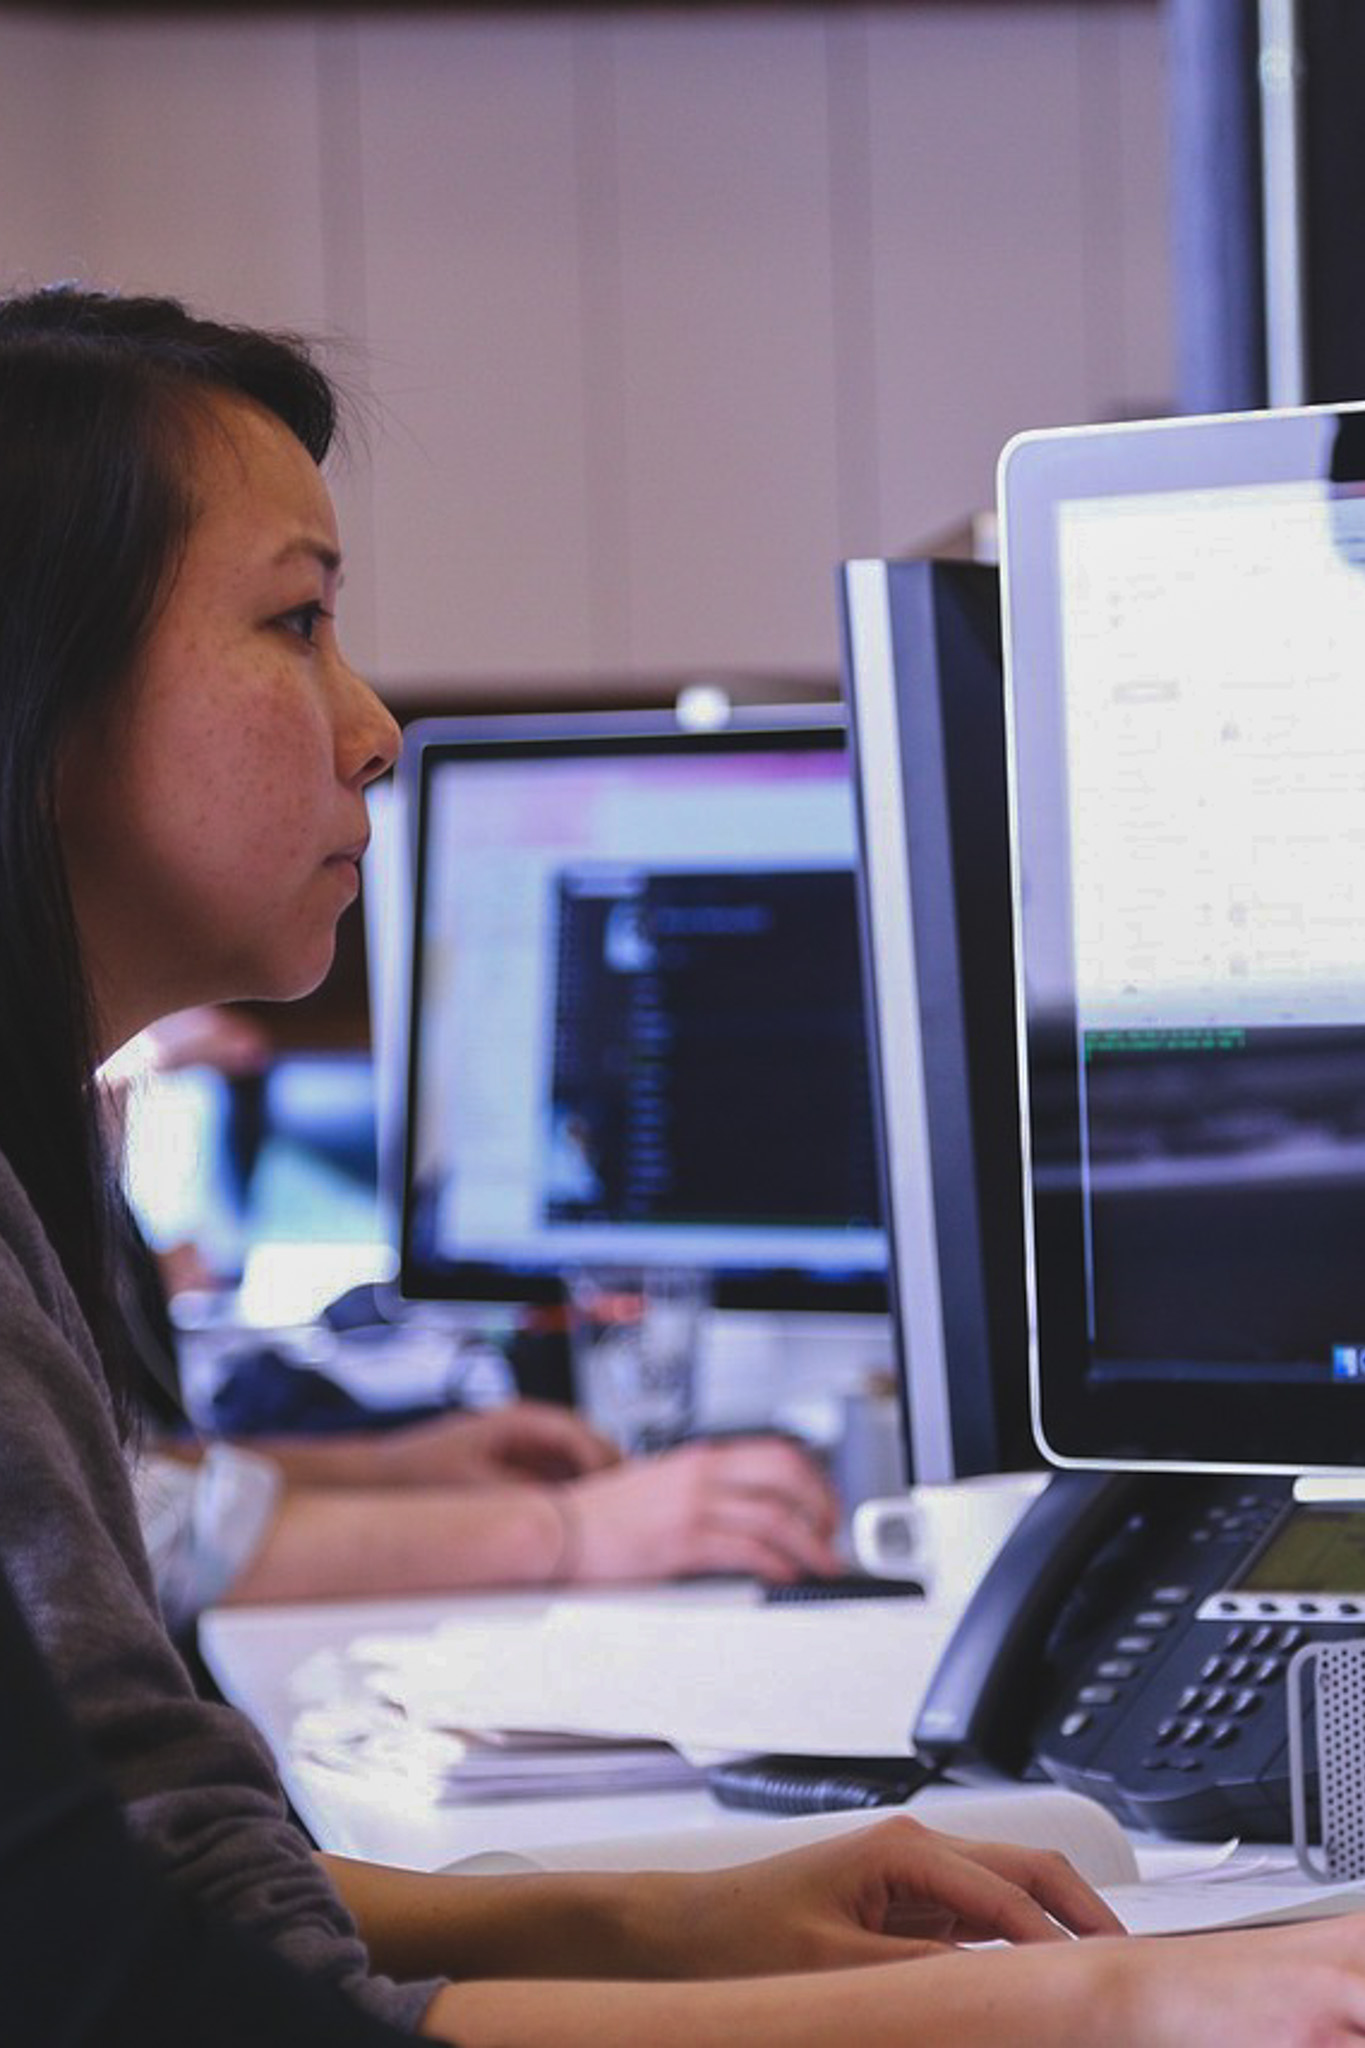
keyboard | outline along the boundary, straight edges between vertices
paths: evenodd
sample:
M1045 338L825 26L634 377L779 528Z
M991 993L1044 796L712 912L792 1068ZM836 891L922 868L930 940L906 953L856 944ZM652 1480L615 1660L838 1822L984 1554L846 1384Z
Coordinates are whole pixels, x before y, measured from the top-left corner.
M811 1577L765 1587L764 1598L768 1604L782 1604L884 1598L924 1597L924 1585L913 1578L884 1578L858 1572L822 1577Z

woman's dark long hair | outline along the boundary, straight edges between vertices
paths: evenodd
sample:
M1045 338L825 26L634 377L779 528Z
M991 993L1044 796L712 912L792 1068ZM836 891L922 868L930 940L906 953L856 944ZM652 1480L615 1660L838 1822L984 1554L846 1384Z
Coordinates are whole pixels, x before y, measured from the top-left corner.
M57 781L64 742L78 719L105 711L136 664L173 579L193 524L192 436L215 394L241 395L267 408L320 464L336 434L334 388L298 339L197 319L174 299L118 296L61 286L0 300L0 1149L28 1192L101 1348L120 1420L127 1427L134 1406L111 1294L118 1195L94 1091L99 1030L82 961L57 824Z

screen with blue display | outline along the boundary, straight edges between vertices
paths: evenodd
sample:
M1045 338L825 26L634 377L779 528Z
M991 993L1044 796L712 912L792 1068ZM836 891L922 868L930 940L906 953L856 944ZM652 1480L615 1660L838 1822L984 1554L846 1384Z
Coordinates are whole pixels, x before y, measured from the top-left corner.
M412 734L406 775L416 834L417 881L406 1107L402 1284L407 1295L544 1299L581 1263L688 1264L711 1271L722 1299L764 1306L884 1307L885 1260L865 1029L852 796L839 714L809 709L742 714L720 729L690 732L662 714L435 721Z

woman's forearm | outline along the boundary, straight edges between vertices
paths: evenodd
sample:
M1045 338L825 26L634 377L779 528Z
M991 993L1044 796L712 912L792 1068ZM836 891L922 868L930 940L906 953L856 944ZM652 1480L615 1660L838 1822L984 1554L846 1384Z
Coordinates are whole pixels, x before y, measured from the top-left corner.
M226 1598L237 1603L433 1592L472 1587L542 1583L555 1577L566 1544L563 1517L545 1488L512 1484L461 1492L453 1489L301 1488L287 1490L261 1547L234 1582Z
M423 2032L473 2048L634 2048L647 2041L654 2048L782 2048L931 2048L950 2041L957 2048L1060 2048L1060 2043L1103 2043L1109 2048L1152 2048L1132 2026L1132 2004L1124 1985L1131 1960L1122 1941L1094 1941L1044 1949L948 1952L939 1957L809 1976L786 1976L678 1984L483 1981L451 1985L429 2007Z
M370 1430L322 1435L255 1436L241 1440L241 1447L268 1457L280 1467L291 1486L324 1487L365 1487L373 1484L388 1485L388 1477L377 1470L384 1462L385 1433Z
M376 1967L395 1977L644 1978L673 1974L674 1961L660 1932L673 1926L691 1889L688 1878L668 1873L465 1876L410 1871L326 1855L321 1860L359 1926Z

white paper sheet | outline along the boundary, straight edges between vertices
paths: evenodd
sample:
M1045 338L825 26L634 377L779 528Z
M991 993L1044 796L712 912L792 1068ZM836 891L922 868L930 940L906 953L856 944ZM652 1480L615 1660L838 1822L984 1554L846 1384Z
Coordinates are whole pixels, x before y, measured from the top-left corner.
M648 1737L671 1742L688 1754L778 1751L838 1755L906 1754L911 1723L949 1631L912 1600L890 1599L804 1607L723 1608L641 1602L560 1603L542 1617L435 1631L427 1637L356 1645L353 1655L370 1661L372 1685L424 1727L554 1729L583 1734Z
M862 1811L787 1818L740 1819L721 1827L552 1844L530 1852L489 1852L459 1860L449 1868L479 1874L518 1870L658 1869L717 1870L862 1828L887 1815ZM1004 1788L994 1792L931 1787L910 1803L913 1815L943 1830L975 1839L1004 1839L1036 1847L1059 1848L1096 1885L1134 1884L1139 1869L1131 1845L1119 1824L1093 1801L1059 1789Z
M1365 1891L1358 1886L1324 1886L1305 1878L1277 1878L1262 1876L1239 1882L1233 1880L1201 1883L1186 1879L1104 1888L1105 1897L1132 1934L1180 1934L1277 1924L1365 1910Z

